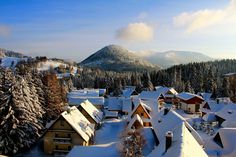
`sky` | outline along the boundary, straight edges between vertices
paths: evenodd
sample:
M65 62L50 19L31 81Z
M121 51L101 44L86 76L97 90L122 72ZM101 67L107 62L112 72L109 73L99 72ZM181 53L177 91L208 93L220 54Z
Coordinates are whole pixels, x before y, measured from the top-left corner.
M112 44L120 45L132 51L139 52L151 51L160 52L171 50L179 50L200 52L212 57L219 58L236 58L236 0L137 0L0 0L0 47L11 50L34 56L44 56L71 59L78 61L82 60L103 47Z

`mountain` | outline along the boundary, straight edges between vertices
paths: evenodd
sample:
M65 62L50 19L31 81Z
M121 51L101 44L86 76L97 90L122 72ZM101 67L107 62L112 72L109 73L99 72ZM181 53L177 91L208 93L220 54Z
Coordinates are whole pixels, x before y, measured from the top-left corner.
M156 52L146 51L148 52L144 52L136 53L141 57L142 57L151 63L160 65L161 67L166 68L170 67L174 65L185 64L193 62L200 62L211 61L215 59L201 53L196 52L182 51L174 51L160 52Z
M158 70L161 68L158 66L153 64L148 62L149 61L144 60L135 54L124 48L120 46L114 45L109 45L96 52L81 62L79 65L86 67L99 68L104 70L117 71L137 71L154 70Z
M0 57L6 57L4 56L11 57L22 58L25 56L21 53L12 51L0 48Z

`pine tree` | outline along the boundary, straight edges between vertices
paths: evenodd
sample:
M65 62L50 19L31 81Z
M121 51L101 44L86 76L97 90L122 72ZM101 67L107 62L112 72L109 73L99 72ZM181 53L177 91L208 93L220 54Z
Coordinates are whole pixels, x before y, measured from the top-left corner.
M151 81L150 76L148 72L147 72L143 74L143 90L149 91L153 91L154 89L154 87Z

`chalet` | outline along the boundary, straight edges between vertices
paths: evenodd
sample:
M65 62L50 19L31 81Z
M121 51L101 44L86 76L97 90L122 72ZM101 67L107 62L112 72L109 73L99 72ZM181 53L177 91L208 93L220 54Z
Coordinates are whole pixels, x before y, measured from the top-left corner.
M236 104L231 103L231 104L224 105L224 107L220 110L217 112L216 113L216 118L219 124L219 126L226 127L236 127L236 123L235 119L236 115Z
M135 105L135 107L129 115L128 119L128 123L130 122L133 117L137 114L140 116L143 122L143 126L148 126L146 127L151 126L151 120L150 122L151 118L150 113L152 111L150 107L143 103L144 102L139 101L138 105Z
M220 128L213 138L210 140L209 141L207 140L205 144L206 152L207 152L209 156L219 156L219 153L221 157L235 157L236 155L236 141L235 143L236 137L236 128Z
M169 103L170 104L174 103L175 99L175 98L178 93L173 87L166 87L159 86L155 87L155 89L156 91L161 93L163 94L165 103Z
M170 111L166 113L166 112L162 113L162 112L154 117L153 117L152 121L154 132L155 132L158 143L158 144L155 148L147 157L174 157L172 156L180 157L184 156L185 157L207 157L207 155L203 149L202 147L203 143L202 139L201 138L198 134L185 120L185 119L178 114L174 111L170 110Z
M129 131L133 129L135 129L136 130L144 127L144 123L143 125L144 122L143 122L141 117L137 114L134 116L132 116L134 117L130 120L128 125L126 129L128 130L126 131Z
M91 124L81 112L75 107L72 107L67 109L67 111L64 111L59 117L48 129L43 138L44 144L44 152L48 154L65 154L69 152L72 148L74 145L78 145L87 146L91 144L92 144L94 135L94 124Z
M215 113L222 109L225 105L226 104L222 103L212 100L206 100L208 101L204 101L202 106L200 110L202 114L202 117L207 114L210 113Z
M204 100L203 99L201 96L194 94L186 92L182 92L177 95L177 97L179 100L179 104L181 109L188 113L197 113L201 112L198 110L200 110L200 106Z
M99 110L91 103L87 100L86 100L83 102L77 107L82 114L87 118L90 123L95 124L96 127L99 126L103 118L103 112Z

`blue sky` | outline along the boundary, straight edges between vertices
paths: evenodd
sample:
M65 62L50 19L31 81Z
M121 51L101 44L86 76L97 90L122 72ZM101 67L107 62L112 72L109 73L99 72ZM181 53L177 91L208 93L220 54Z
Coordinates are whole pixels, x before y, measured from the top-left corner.
M236 58L236 0L170 0L0 0L0 47L21 52L32 55L46 55L50 57L56 57L69 59L73 59L79 61L101 48L110 44L117 44L125 47L133 51L155 51L184 50L201 52L213 57L222 58Z

